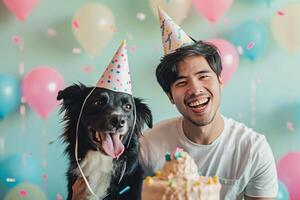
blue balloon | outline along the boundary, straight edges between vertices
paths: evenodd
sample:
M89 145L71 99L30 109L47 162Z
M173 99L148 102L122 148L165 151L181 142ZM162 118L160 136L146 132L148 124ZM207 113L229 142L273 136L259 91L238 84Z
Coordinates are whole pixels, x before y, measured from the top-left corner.
M20 92L19 81L14 77L9 75L1 74L0 75L0 100L1 98L0 105L0 119L3 118L9 113L16 109L20 102L21 90Z
M276 199L277 200L288 200L290 199L288 191L285 185L280 181L278 181L278 186L279 188L278 193Z
M0 161L0 180L3 184L9 188L11 188L23 182L35 183L36 184L42 184L42 171L41 162L37 162L32 155L23 155L16 154L18 155L14 155L7 157Z
M247 21L238 26L236 30L234 31L232 35L231 40L233 44L238 47L242 47L243 51L243 57L249 58L250 60L254 60L263 53L266 48L268 44L268 41L267 32L264 26L261 24L255 21Z

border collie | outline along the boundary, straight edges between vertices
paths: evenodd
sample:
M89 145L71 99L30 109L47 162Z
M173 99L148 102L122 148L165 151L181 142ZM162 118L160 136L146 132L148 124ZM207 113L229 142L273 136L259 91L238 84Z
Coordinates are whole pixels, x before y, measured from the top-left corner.
M142 100L125 93L112 91L104 88L99 88L87 87L82 84L74 84L59 92L56 100L63 100L61 110L61 112L65 112L63 120L65 127L62 137L63 141L66 145L65 153L69 156L69 167L67 172L68 186L68 200L72 200L72 196L73 192L72 187L77 179L82 179L82 172L86 178L88 184L81 184L79 191L85 191L80 198L73 197L73 199L89 200L93 199L102 200L137 200L141 198L141 189L143 172L138 162L139 143L138 139L145 123L150 128L152 128L152 115L150 110L146 104L142 103ZM80 168L78 166L75 154L76 149L78 161ZM95 196L90 191L87 187L90 187Z

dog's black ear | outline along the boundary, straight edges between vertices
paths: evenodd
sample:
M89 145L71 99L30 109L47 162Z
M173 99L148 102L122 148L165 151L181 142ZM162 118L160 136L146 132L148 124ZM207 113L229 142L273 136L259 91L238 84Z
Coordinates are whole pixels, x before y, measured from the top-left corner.
M78 98L78 97L82 91L87 87L82 84L78 85L79 84L75 84L73 85L68 87L63 90L59 91L57 96L57 100L63 100L65 102L71 101L76 98Z
M134 98L136 108L136 112L137 122L136 124L138 129L138 131L140 134L144 126L144 124L148 124L146 125L150 128L152 128L153 124L153 120L152 113L148 106L144 103L143 103L141 99L137 98Z

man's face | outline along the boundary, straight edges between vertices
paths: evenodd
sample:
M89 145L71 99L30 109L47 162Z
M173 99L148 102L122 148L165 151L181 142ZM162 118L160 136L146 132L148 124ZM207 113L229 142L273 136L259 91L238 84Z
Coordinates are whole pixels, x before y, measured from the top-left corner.
M220 103L221 81L210 67L205 58L201 56L191 56L186 58L178 64L178 78L171 86L171 94L168 95L172 103L175 104L180 113L187 119L194 124L198 126L204 126L210 123L214 119L215 115L218 111Z

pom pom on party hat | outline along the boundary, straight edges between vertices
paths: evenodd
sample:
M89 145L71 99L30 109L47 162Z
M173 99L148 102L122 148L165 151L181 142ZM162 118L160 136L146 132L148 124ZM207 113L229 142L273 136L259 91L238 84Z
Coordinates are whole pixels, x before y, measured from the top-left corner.
M105 88L116 92L120 92L127 93L132 95L132 92L130 74L128 60L127 50L126 46L126 42L124 39L121 44L118 50L115 54L113 58L105 70L103 74L99 80L97 84L97 87Z
M174 52L176 49L181 47L185 45L193 44L194 42L182 29L182 28L177 25L162 9L158 7L159 18L161 31L162 35L162 41L164 49L164 55Z

